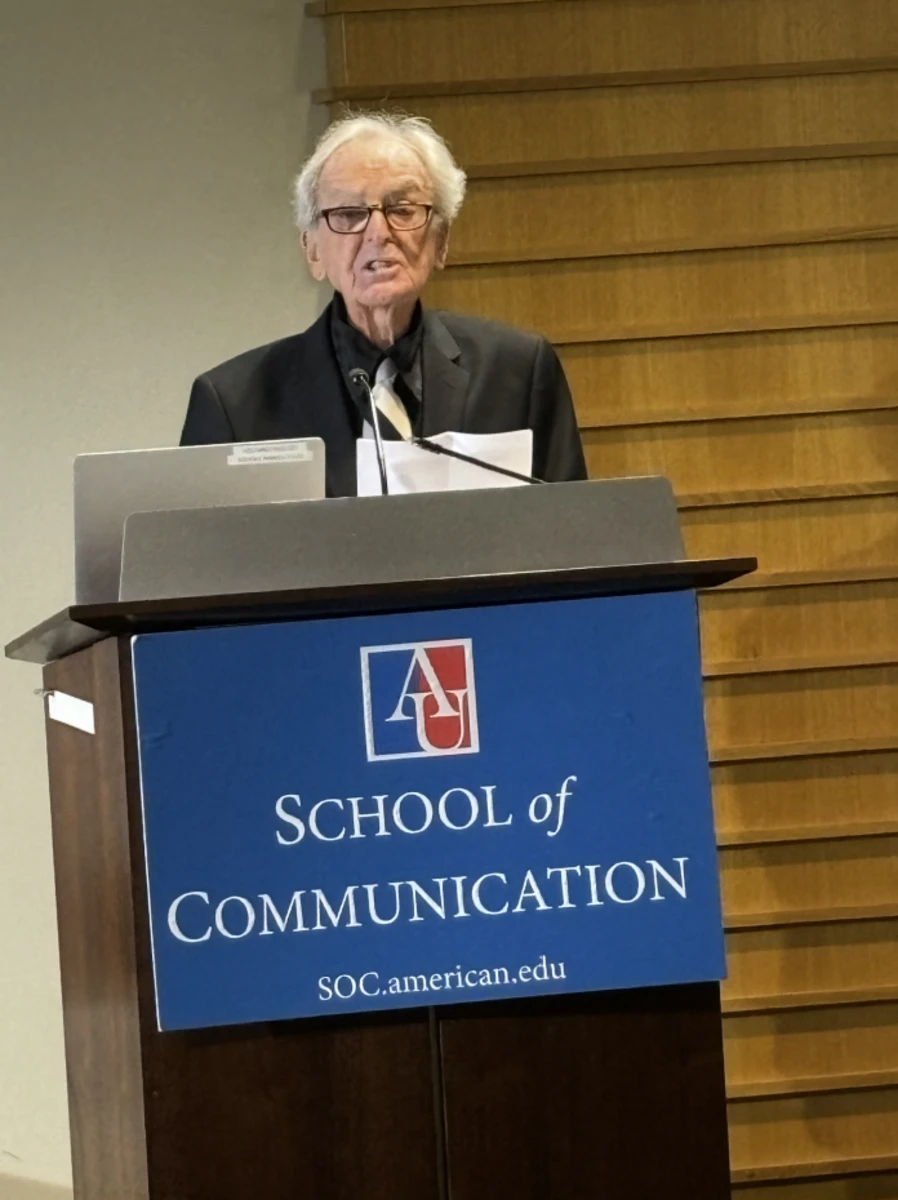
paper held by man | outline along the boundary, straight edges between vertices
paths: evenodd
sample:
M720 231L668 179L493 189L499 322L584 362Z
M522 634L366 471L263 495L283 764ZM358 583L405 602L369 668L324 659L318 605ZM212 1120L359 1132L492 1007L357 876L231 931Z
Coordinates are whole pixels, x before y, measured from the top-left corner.
M397 494L519 486L525 481L490 470L490 465L523 476L531 475L533 454L533 432L530 428L494 434L445 432L428 439L435 446L479 460L486 465L480 466L424 448L409 441L385 441L383 445L389 494ZM380 495L382 490L374 438L362 438L357 443L357 494L361 496Z

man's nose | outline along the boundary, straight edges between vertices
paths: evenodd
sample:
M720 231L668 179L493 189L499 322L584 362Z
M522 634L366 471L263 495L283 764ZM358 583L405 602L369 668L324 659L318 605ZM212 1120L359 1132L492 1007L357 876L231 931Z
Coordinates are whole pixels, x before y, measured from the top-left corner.
M382 209L376 208L371 211L369 221L365 231L366 240L380 242L389 238L392 234L391 228Z

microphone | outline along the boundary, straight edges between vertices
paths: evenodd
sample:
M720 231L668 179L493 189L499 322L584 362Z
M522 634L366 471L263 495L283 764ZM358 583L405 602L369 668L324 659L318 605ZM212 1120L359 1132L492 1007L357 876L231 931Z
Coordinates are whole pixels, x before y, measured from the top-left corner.
M364 390L367 396L371 415L371 420L374 436L376 454L380 477L382 495L388 495L388 488L386 463L379 421L379 411L374 396L369 376L363 368L354 368L349 373L349 377L353 385Z
M411 439L413 444L434 454L445 455L481 468L487 471L509 477L524 483L533 484L544 484L544 480L505 468L445 447L424 437L415 437Z

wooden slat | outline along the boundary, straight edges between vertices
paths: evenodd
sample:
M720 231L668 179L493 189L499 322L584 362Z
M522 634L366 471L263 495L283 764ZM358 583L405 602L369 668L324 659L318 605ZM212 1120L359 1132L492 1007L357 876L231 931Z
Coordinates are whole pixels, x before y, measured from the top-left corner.
M804 826L790 826L765 833L740 832L719 836L717 841L718 847L753 846L797 842L807 843L819 841L850 840L898 835L898 818L868 822L840 822L824 829L810 829Z
M769 1005L774 997L788 997L800 1004L802 996L819 1003L823 996L833 996L836 1003L844 993L878 992L883 989L898 988L898 920L883 920L857 923L835 923L730 932L727 937L728 977L721 986L724 1005L760 1003Z
M814 486L893 479L898 472L898 407L880 411L732 420L724 423L687 422L654 428L638 427L587 430L583 436L590 475L597 478L658 474L669 477L677 493L717 492L723 489L755 489Z
M778 909L754 913L738 914L726 917L724 927L727 932L746 930L772 930L801 926L875 922L898 917L898 902L885 903L788 910Z
M428 301L435 307L479 314L544 333L555 342L688 335L756 328L828 325L845 321L848 313L853 324L896 319L898 307L893 281L898 269L898 240L873 240L854 243L569 261L558 263L448 269L428 285Z
M827 1075L771 1080L761 1080L727 1086L727 1097L729 1102L750 1101L781 1096L807 1096L836 1092L861 1091L898 1086L898 1069L874 1070L837 1076Z
M730 164L698 168L554 175L527 179L472 181L459 220L453 225L450 260L453 264L494 263L846 239L895 229L896 213L891 197L898 188L898 155L874 160L849 158L791 163Z
M886 1160L886 1166L893 1165L896 1173L878 1174L883 1165L869 1167L877 1174L830 1179L817 1177L813 1182L797 1182L784 1184L764 1185L738 1184L733 1194L734 1200L898 1200L898 1154Z
M762 743L772 748L782 743L824 743L837 740L893 737L898 729L898 666L877 666L788 674L758 675L708 680L705 685L705 710L712 755L719 749Z
M711 765L757 764L793 760L866 754L889 753L898 748L898 735L894 734L882 737L812 740L796 742L764 742L727 747L718 747L711 755Z
M898 651L890 650L854 651L841 654L822 653L812 657L807 656L771 661L738 659L709 664L703 672L704 679L741 678L752 676L783 674L792 675L803 672L834 671L857 667L884 666L898 666Z
M362 12L394 12L401 13L416 9L463 8L471 6L502 4L512 4L517 5L542 2L542 0L306 0L305 13L312 17L321 17L343 13ZM546 0L554 4L556 0Z
M739 418L774 413L824 412L864 404L892 405L898 398L898 325L872 326L660 340L573 344L560 347L560 356L576 402L581 423L587 427L708 419L728 415Z
M898 652L898 579L875 582L820 585L813 587L743 591L721 590L705 593L700 600L703 662L707 670L718 671L727 662L764 664L768 666L814 659L823 651L832 656L886 655Z
M787 571L770 573L757 571L746 577L752 580L751 587L746 583L742 590L768 590L780 588L800 588L869 582L876 583L891 581L898 578L898 563L894 566L850 568L818 571L810 570L791 572ZM736 581L719 586L728 590L739 590L732 586ZM699 594L707 595L707 589Z
M775 1178L780 1175L799 1177L810 1169L842 1160L861 1160L893 1155L898 1165L898 1089L764 1101L729 1106L731 1165L735 1172L745 1172L741 1178Z
M554 158L467 164L465 168L469 181L571 175L579 172L592 173L655 170L683 170L709 166L816 161L852 157L869 158L894 156L898 151L898 142L893 139L868 140L856 138L849 142L794 143L761 147L730 145L719 149L590 156L561 159Z
M724 845L753 839L770 840L829 835L860 836L864 830L898 831L898 750L876 754L859 754L758 763L726 764L713 767L712 779L718 841Z
M898 479L882 479L878 480L823 484L787 485L773 487L727 491L689 493L679 492L677 496L678 510L684 514L694 509L753 507L761 505L780 505L796 502L802 503L853 498L889 497L898 495Z
M889 837L803 844L786 844L732 848L720 850L721 881L725 918L731 926L734 919L793 917L800 915L815 919L816 914L872 910L891 905L898 914L898 837Z
M788 1012L804 1009L843 1007L860 1007L898 1001L898 985L860 988L845 988L834 991L811 991L761 996L737 997L722 1002L722 1012L737 1015Z
M342 86L317 89L312 92L312 102L332 105L337 103L362 104L375 102L444 97L473 96L594 89L701 84L714 82L801 78L813 76L869 73L895 70L898 62L895 55L883 57L834 59L768 64L737 63L719 67L668 68L632 71L542 75L506 78L495 76L460 80L442 78L418 83L403 79L389 83L381 79L362 86Z
M690 86L672 84L621 89L612 88L418 100L415 107L418 114L432 120L465 168L513 169L522 164L570 163L579 160L585 170L592 161L638 156L724 154L731 159L733 151L771 150L800 147L843 146L861 142L894 142L896 135L894 113L898 104L898 71L782 79L719 82Z
M804 64L827 59L864 59L898 53L898 6L894 0L855 0L851 6L835 6L828 0L791 0L786 12L776 0L731 0L724 6L712 0L681 0L676 4L660 4L647 0L554 0L550 3L420 8L346 15L328 22L328 36L340 45L340 55L329 77L331 87L369 88L400 82L404 86L441 82L463 84L479 79L522 80L533 76L611 74L667 70L718 69L740 65L773 69L782 64Z
M859 496L802 502L764 503L755 505L696 508L680 514L689 555L696 557L717 557L728 555L757 555L761 572L825 571L891 569L898 565L898 506L893 495Z
M809 1162L793 1163L777 1163L763 1167L735 1168L731 1170L731 1186L740 1189L733 1194L740 1197L744 1194L743 1187L748 1184L768 1181L841 1179L844 1185L851 1181L851 1190L841 1194L851 1200L863 1194L853 1187L858 1177L879 1176L881 1172L898 1170L898 1153L882 1154L845 1155L819 1159Z
M728 1095L734 1098L777 1093L772 1089L781 1088L781 1093L898 1085L898 1003L858 1007L837 1007L748 1016L729 1015L724 1022L724 1044Z

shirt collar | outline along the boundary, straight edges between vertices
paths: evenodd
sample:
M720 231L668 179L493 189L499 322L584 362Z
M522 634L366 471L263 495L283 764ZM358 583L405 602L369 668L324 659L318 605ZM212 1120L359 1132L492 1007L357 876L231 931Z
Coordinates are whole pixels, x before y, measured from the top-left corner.
M420 300L416 303L409 326L393 345L384 351L373 343L349 322L345 303L340 293L335 293L331 307L331 333L342 374L346 377L353 368L363 368L373 381L378 367L383 359L390 358L401 373L408 374L413 370L420 348L423 335L423 312Z

